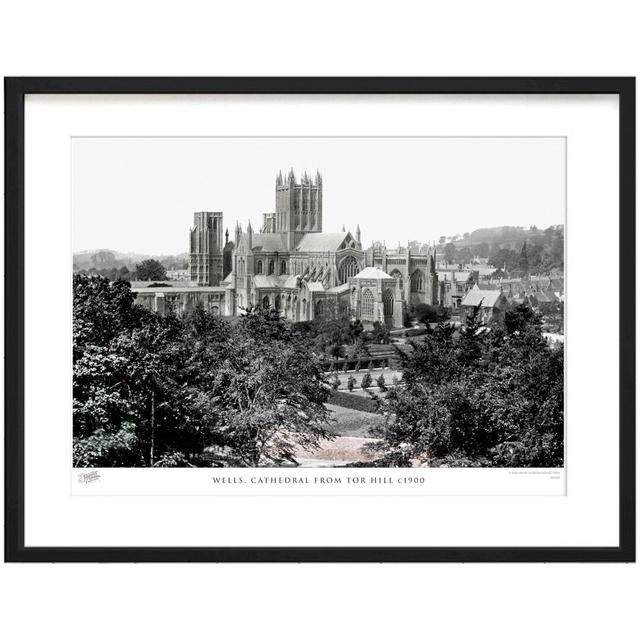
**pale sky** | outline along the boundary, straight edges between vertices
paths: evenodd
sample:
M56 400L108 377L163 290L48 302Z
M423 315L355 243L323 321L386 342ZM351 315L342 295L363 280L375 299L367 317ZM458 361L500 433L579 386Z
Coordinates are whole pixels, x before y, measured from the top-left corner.
M188 231L195 211L222 211L232 239L237 219L245 229L249 218L255 231L259 231L263 212L275 211L275 178L279 170L312 173L319 169L323 177L323 231L354 230L359 222L364 246L381 239L390 247L411 240L426 242L479 228L507 225L544 227L565 222L565 138L296 138L112 138L75 138L72 143L73 251L102 249L149 254L175 254L188 251Z

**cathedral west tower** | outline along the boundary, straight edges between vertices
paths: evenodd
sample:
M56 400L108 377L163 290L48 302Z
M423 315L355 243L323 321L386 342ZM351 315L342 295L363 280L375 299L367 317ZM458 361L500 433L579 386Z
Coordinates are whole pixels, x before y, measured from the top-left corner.
M219 286L223 278L223 212L208 212L194 212L194 225L190 230L190 279L202 286Z

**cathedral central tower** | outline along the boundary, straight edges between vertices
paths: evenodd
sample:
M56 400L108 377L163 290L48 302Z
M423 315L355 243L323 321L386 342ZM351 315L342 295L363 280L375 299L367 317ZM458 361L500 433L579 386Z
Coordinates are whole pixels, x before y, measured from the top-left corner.
M305 233L322 233L322 177L318 171L313 179L305 172L298 183L292 168L285 179L280 171L276 179L276 232L286 234L288 247L291 251Z

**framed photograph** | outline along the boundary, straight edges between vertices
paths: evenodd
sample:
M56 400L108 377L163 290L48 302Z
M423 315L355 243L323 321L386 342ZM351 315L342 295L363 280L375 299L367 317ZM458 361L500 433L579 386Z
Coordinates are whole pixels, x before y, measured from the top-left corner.
M294 78L5 78L6 354L6 561L556 562L635 561L635 78Z

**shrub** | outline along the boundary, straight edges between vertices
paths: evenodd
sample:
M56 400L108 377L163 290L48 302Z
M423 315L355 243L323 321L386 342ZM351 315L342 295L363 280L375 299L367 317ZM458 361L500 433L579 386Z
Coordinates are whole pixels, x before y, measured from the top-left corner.
M368 367L368 371L370 372L372 371L374 367L373 366L373 360L369 360Z
M337 373L334 373L331 384L334 390L335 390L339 389L340 385L340 380Z
M349 362L345 361L343 367L342 366L342 370L345 374L348 370L348 363Z
M348 377L347 383L347 387L350 392L352 392L355 386L356 381L355 377L352 375Z
M359 358L357 362L356 361L355 370L357 372L359 372L361 367L361 361Z
M370 373L368 371L363 377L361 382L361 386L363 390L367 389L371 386L372 382L372 378Z
M376 383L378 387L381 391L386 391L387 387L386 386L385 379L383 374L379 374L381 375L377 378Z

